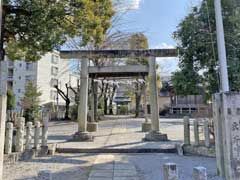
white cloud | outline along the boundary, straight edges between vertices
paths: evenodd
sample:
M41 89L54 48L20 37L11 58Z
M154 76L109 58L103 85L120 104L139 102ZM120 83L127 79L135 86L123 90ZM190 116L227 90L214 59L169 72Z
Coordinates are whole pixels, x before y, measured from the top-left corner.
M141 0L129 0L129 3L130 7L129 5L130 9L139 9L140 7Z
M158 45L153 47L153 49L170 49L177 48L173 45L165 43L162 43Z
M114 7L116 11L125 12L129 10L136 10L140 8L141 1L142 2L144 1L142 0L112 0L113 4Z

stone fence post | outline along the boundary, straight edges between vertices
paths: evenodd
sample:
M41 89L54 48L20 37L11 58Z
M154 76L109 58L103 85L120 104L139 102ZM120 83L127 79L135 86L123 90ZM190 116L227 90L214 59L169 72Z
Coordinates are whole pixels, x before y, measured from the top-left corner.
M33 125L32 122L28 122L27 124L26 135L26 140L25 149L27 150L31 150L32 148L32 136L33 132L32 134Z
M198 119L196 119L193 121L194 131L194 145L198 146L199 144L199 124Z
M189 118L190 117L186 116L184 118L184 144L189 145L190 145L190 123Z
M5 144L5 154L9 154L12 153L13 136L13 124L12 122L8 122L6 125L6 129Z
M204 167L195 167L193 170L193 180L207 180L207 175L206 168Z
M25 118L21 117L17 117L17 125L16 140L16 152L23 152L24 146L24 136L25 122Z
M47 170L42 170L38 172L38 178L36 179L41 180L52 180L52 175L51 171Z
M39 121L38 120L35 124L34 139L34 148L37 149L39 148L39 144L40 132L41 125Z
M43 119L42 134L42 146L47 146L48 134L48 129L49 115L48 113L44 113L43 115Z
M164 179L162 180L178 180L178 172L177 165L174 163L167 163L163 165L163 175Z
M204 137L205 141L205 145L206 147L210 147L210 138L209 125L209 121L206 119L204 122L204 135L205 139Z

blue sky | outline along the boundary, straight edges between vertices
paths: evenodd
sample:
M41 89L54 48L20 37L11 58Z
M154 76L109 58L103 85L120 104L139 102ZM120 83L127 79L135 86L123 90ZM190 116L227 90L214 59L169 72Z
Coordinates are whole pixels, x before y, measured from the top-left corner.
M122 22L127 23L121 28L127 31L139 31L143 32L148 38L150 47L153 48L161 46L163 44L171 45L175 45L175 41L172 38L172 34L181 20L187 15L190 10L194 5L199 4L200 0L121 0L121 2L125 1L124 5L130 9L123 17Z
M129 9L123 16L122 22L125 24L119 28L124 31L137 32L143 32L147 36L149 43L150 48L170 48L175 47L176 43L172 37L172 33L175 31L177 26L181 21L190 11L192 7L199 4L202 0L112 0L116 3L119 2L123 3L122 8ZM177 69L178 65L178 58L158 58L157 61L160 65L160 71L162 75L169 75Z

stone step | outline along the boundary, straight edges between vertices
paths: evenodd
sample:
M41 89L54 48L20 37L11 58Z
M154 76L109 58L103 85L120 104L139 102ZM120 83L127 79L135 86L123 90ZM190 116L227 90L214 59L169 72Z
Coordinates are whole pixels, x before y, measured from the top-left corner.
M132 148L130 149L123 148L125 149L117 148L106 148L108 149L100 148L90 148L92 149L86 148L58 148L55 150L59 153L178 153L177 148L173 147L172 148L162 149L151 148L135 149Z

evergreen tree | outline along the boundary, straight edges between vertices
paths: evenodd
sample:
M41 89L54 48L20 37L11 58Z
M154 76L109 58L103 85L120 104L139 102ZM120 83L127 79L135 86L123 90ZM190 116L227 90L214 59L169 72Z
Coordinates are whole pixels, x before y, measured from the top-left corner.
M5 50L8 57L13 60L18 59L25 59L29 61L34 61L39 59L44 54L56 48L58 48L71 38L77 37L81 39L81 46L93 41L96 45L100 44L103 40L105 34L111 23L111 18L114 14L112 7L111 0L76 0L72 1L66 0L20 0L4 0L3 13L3 38L2 40L6 46ZM3 49L3 44L1 44L1 49Z
M30 82L26 85L25 90L24 97L22 99L22 107L24 111L24 116L26 119L26 121L30 121L34 122L35 119L38 118L39 113L40 109L40 97L42 94L38 89L36 85L35 85L31 82Z
M180 95L193 94L199 94L205 91L206 98L209 99L212 94L219 91L219 69L217 51L216 29L214 5L214 1L210 0L203 0L199 7L194 7L188 16L187 15L179 25L177 30L174 34L174 38L176 39L178 45L180 60L179 64L180 70L173 74L173 83L176 93ZM223 13L223 17L225 32L225 36L227 52L227 56L229 76L231 90L240 90L240 49L237 47L240 47L240 7L236 0L222 0Z
M16 104L15 97L15 96L12 90L8 89L7 92L7 110L13 110L14 109Z

